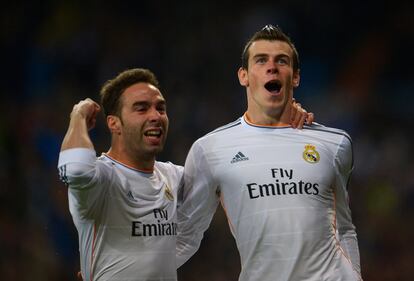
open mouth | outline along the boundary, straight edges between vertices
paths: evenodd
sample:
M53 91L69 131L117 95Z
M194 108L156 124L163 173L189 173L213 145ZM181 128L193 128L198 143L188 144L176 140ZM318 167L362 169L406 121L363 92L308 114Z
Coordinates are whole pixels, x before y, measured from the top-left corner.
M282 86L280 81L276 80L272 80L268 82L267 82L264 86L267 90L273 94L277 94L279 93Z
M146 131L144 134L145 136L150 137L154 137L158 138L161 137L162 133L162 130L160 129L153 129Z
M162 144L162 140L163 130L160 128L151 128L153 129L149 129L144 132L144 136L149 145L154 146L159 146Z

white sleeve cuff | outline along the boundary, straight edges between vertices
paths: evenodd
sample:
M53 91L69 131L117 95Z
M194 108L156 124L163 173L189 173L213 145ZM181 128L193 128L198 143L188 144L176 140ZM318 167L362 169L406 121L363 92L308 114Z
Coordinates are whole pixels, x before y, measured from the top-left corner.
M96 154L95 150L87 148L72 148L70 149L64 150L60 152L59 156L58 167L62 166L68 163L78 162L79 163L94 163L96 160Z

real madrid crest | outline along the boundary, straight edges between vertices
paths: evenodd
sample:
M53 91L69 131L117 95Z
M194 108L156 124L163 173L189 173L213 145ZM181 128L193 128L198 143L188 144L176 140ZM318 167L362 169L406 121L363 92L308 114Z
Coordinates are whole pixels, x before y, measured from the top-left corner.
M165 184L165 196L168 200L173 201L174 199L174 198L173 194L171 190L167 184Z
M319 162L320 158L320 156L318 152L317 153L316 148L314 145L308 144L306 146L305 144L305 149L303 153L303 158L306 162L311 163L315 163Z

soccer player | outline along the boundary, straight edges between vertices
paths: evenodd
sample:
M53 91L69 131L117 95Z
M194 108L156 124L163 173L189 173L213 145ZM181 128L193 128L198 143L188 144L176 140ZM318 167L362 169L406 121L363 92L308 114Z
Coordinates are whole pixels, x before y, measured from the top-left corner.
M239 83L247 89L247 110L241 118L198 139L191 148L186 160L184 174L183 204L178 211L179 231L179 242L178 265L183 264L198 248L204 232L208 228L219 201L226 212L231 230L237 244L241 259L240 281L275 281L322 280L339 281L361 280L358 244L349 206L347 188L353 165L351 137L344 131L315 124L300 130L293 130L290 124L293 94L300 81L298 53L290 38L278 27L267 25L247 42L242 55L242 65L238 71Z
M105 84L101 91L101 101L111 135L111 146L108 152L97 158L88 131L94 127L97 115L101 110L99 105L91 99L84 100L75 105L72 111L69 126L61 147L58 166L60 177L69 187L69 208L79 235L81 270L80 280L164 280L176 280L176 253L177 217L176 212L178 191L182 183L183 167L156 161L156 156L162 149L166 139L169 123L166 111L166 101L159 90L158 81L153 73L145 69L131 69L123 72ZM305 118L311 121L314 117L299 106L294 103L291 123L301 128ZM180 240L179 248L193 253L196 249Z
M101 99L108 127L111 133L111 146L108 152L97 158L88 131L94 127L100 106L91 99L84 100L75 105L71 113L69 126L61 147L58 166L61 179L68 185L70 211L79 235L79 244L82 280L176 280L176 245L177 223L176 213L177 193L182 177L183 168L170 163L159 162L154 159L162 149L166 139L169 123L166 111L166 102L159 89L157 80L153 73L144 69L132 69L123 72L114 79L107 82L101 90Z

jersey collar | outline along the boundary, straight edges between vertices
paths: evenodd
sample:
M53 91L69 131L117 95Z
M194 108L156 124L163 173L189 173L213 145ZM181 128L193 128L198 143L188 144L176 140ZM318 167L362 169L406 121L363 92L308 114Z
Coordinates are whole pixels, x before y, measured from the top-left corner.
M154 169L150 170L148 170L138 169L125 164L111 157L105 153L102 153L103 156L108 158L109 159L113 162L126 168L137 172L148 174L152 174L154 171Z
M242 123L243 123L249 126L260 128L280 129L287 128L291 128L291 125L269 125L257 124L250 121L247 115L247 112L245 112L242 118Z

